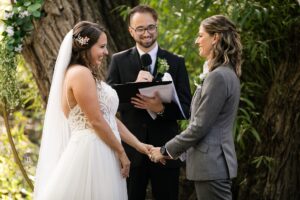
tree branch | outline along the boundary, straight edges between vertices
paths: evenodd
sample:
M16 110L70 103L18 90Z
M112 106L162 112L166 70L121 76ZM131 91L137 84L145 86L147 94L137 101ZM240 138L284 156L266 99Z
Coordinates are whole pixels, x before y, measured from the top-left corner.
M33 192L34 187L31 181L28 176L26 171L20 159L14 143L12 136L8 118L8 114L7 109L4 103L4 107L2 109L3 116L8 137L11 148L12 149L15 160L21 171L23 176L28 184L32 190Z

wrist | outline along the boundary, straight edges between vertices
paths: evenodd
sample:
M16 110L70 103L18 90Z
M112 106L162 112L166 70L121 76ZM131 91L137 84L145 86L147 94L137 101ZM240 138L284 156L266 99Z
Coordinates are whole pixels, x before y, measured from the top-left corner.
M133 147L135 150L139 151L140 148L142 144L140 141L137 141Z
M124 154L126 154L124 148L116 150L116 152L118 156L119 157L120 157Z
M162 146L160 149L160 153L164 156L168 156L168 154L167 150L165 146Z
M165 109L164 105L162 105L162 109L159 110L161 111L156 112L157 115L162 116L163 116Z

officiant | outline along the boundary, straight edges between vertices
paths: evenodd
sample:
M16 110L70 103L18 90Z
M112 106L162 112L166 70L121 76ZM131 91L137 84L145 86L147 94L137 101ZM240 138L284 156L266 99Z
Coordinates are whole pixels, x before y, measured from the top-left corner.
M109 67L107 82L110 84L119 84L131 82L149 82L159 80L164 72L168 72L171 75L184 115L182 114L180 109L175 102L166 103L162 102L158 94L151 98L140 95L134 96L129 104L120 104L119 110L122 121L127 127L140 141L157 146L161 146L180 132L177 121L189 116L189 112L191 100L191 95L189 81L184 59L161 48L157 43L158 31L158 15L156 11L150 7L143 5L139 5L131 10L128 16L128 28L130 33L137 45L127 50L114 54ZM129 200L138 200L145 199L147 185L151 180L152 194L155 199L172 200L178 199L179 175L180 161L167 161L166 165L151 162L148 157L141 154L129 146L125 145L126 152L131 162L130 174L127 183L128 194ZM152 119L147 110L149 110L157 114L157 118Z

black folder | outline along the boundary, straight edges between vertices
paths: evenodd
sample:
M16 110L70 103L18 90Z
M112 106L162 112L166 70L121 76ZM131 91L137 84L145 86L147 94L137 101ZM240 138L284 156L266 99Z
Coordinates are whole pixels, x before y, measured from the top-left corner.
M118 95L120 104L121 103L128 103L131 101L131 97L135 97L136 95L136 94L140 93L139 90L139 89L144 88L161 85L164 85L172 83L172 81L156 81L154 82L134 82L122 84L113 84L112 86L116 91Z

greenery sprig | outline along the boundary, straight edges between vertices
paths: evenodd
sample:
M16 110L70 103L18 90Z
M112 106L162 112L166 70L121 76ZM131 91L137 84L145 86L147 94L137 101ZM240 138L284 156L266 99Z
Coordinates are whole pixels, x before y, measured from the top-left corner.
M166 59L163 59L158 57L157 59L158 65L157 73L163 74L168 71L170 66L169 65Z
M12 54L5 46L2 42L0 45L1 54L0 52L0 104L1 110L4 109L4 104L10 110L20 105L20 93L17 82L16 75L17 61L17 57Z
M19 53L22 51L24 37L33 29L33 22L32 22L34 18L40 18L41 14L41 8L43 0L14 0L11 10L5 10L4 17L2 20L4 22L5 28L2 34L4 43L6 43L6 48L14 54Z

